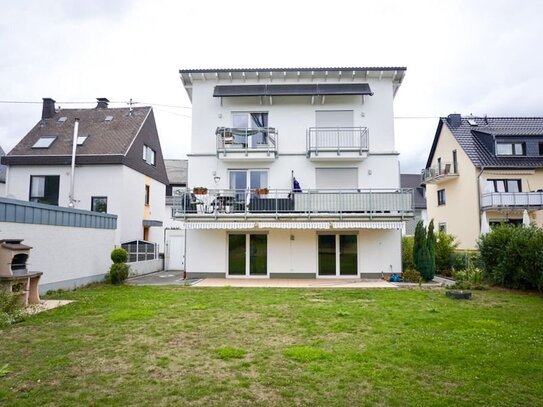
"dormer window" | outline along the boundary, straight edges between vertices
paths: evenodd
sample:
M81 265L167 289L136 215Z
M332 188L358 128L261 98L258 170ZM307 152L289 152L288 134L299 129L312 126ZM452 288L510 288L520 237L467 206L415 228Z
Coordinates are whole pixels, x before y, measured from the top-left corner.
M143 159L147 164L155 166L155 159L156 153L153 149L146 145L144 145L143 148Z
M56 138L56 136L45 136L41 137L36 141L32 147L33 148L39 149L40 148L45 148L43 149L49 148Z
M62 118L61 116L58 120L59 123L63 123L67 121L67 117L63 116Z
M525 155L525 144L523 143L501 142L497 142L496 145L496 155L509 156L521 156Z
M77 145L80 146L84 144L88 137L89 136L78 136L77 141Z

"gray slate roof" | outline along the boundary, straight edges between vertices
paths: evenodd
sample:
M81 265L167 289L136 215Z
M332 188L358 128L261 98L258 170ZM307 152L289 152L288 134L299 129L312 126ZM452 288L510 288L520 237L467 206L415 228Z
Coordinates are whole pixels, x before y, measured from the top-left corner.
M188 160L184 159L165 159L164 161L170 185L186 185L188 177Z
M6 181L6 173L7 167L4 165L0 164L0 183L5 183ZM1 146L0 147L0 157L4 156L5 154L5 153Z
M427 209L426 199L424 195L424 190L421 184L421 174L401 174L400 177L401 188L410 188L414 189L414 199L415 209Z
M543 157L538 155L514 156L496 156L483 142L485 136L493 143L494 136L508 136L508 140L515 139L521 142L538 135L543 139L543 117L476 117L462 118L460 126L452 127L446 117L440 117L433 144L427 161L426 168L430 166L442 127L447 126L465 152L476 167L503 168L534 168L543 167ZM476 121L477 126L470 125L467 119Z

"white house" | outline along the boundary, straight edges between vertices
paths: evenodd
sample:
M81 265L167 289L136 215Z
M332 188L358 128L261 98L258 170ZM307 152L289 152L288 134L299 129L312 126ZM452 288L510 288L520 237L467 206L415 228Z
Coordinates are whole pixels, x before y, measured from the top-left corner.
M165 203L165 189L168 182L152 107L109 108L107 99L99 98L96 108L84 109L55 109L54 99L44 98L42 117L30 132L1 160L7 167L6 197L15 199L114 214L118 215L115 244L141 240L160 243L164 241L162 227ZM76 133L74 173L71 169L74 133Z
M183 220L187 230L186 245L186 270L190 276L294 278L336 277L375 277L394 272L401 272L401 231L404 221L413 217L413 190L401 190L398 157L395 147L393 119L393 101L405 75L406 68L356 68L233 69L180 69L181 80L193 104L192 150L189 155L188 194L175 202L175 218Z

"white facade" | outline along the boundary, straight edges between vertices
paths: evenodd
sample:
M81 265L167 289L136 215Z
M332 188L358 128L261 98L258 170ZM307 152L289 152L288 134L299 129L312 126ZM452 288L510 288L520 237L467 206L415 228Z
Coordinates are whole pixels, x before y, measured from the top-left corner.
M143 220L163 220L165 201L165 185L130 168L123 165L85 165L76 167L74 187L75 209L91 210L91 197L107 197L107 213L118 215L118 225L115 236L114 244L119 245L124 242L143 238ZM59 207L69 207L70 171L70 166L52 165L45 166L33 165L10 165L8 171L6 193L7 197L29 201L30 177L42 175L60 175L59 196ZM163 233L161 227L150 227L148 239L153 242L163 244ZM145 185L150 186L150 199L149 206L145 204Z
M230 74L195 73L183 78L193 102L192 150L189 156L188 187L200 186L221 191L233 188L230 173L236 170L264 170L266 174L263 188L291 190L293 175L300 184L302 191L330 189L349 191L355 193L368 190L399 190L400 184L398 154L395 149L393 114L393 99L399 83L395 72L358 72L348 76L330 75L321 69L310 76L289 72L274 74L264 72L258 75ZM258 225L251 229L197 230L186 230L186 269L189 275L230 276L229 267L229 236L233 234L265 235L266 277L320 277L319 235L356 235L356 276L374 277L384 273L401 272L401 228L366 229L362 228L333 229L331 220L343 220L338 213L328 213L325 224L313 224L311 217L300 219L300 214L292 213L297 221L306 222L308 228L268 228ZM273 127L277 133L276 155L268 156L251 154L227 156L218 155L216 129L237 127L233 116L243 113L267 113L267 127ZM374 95L352 95L213 97L215 85L263 85L343 84L363 83L369 85ZM330 151L319 156L308 154L306 134L309 128L325 126L331 128L368 128L369 144L365 153ZM247 238L247 270L254 258ZM340 262L340 249L336 246L336 267ZM230 221L241 222L244 218L232 216ZM286 222L268 217L267 222ZM187 223L193 221L189 215L182 219ZM372 217L362 213L360 217ZM208 221L217 221L210 217Z

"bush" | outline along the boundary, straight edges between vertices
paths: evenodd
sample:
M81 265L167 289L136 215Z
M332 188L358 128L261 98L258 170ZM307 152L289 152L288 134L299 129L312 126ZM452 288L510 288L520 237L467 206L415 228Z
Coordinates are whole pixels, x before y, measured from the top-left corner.
M455 281L453 288L465 290L481 290L485 288L484 283L484 277L482 272L474 265L472 261L468 261L468 265L465 270L461 271L453 271L453 278Z
M421 279L421 276L419 272L414 269L410 268L408 268L402 273L402 277L403 281L408 282L419 283Z
M121 284L127 279L129 272L129 266L124 263L115 263L110 266L109 272L107 276L107 281L112 284Z
M402 236L402 270L414 269L415 265L413 256L413 252L414 240L413 236Z
M115 248L111 253L111 260L115 263L126 263L126 262L128 258L128 253L125 249L121 248Z
M442 231L439 231L436 239L435 254L436 270L438 274L449 276L451 275L453 267L456 269L455 265L457 260L457 257L455 251L458 244L455 240L455 236L446 233ZM465 265L462 269L465 269Z
M8 292L0 291L0 328L3 328L12 324L20 321L23 319L24 315L21 305L21 300L20 295L14 294Z
M493 284L499 285L503 287L519 289L534 289L543 290L543 230L537 227L518 227L507 225L499 225L490 232L479 239L478 245L480 252L482 269L484 278Z

